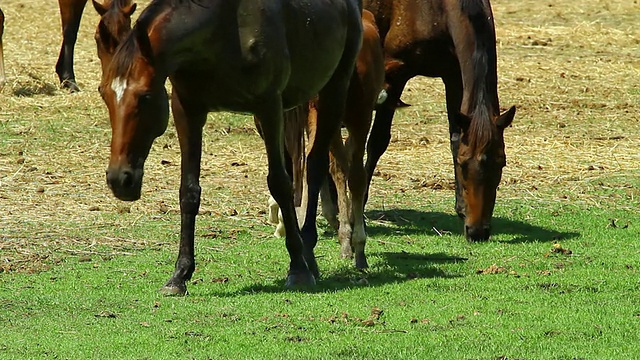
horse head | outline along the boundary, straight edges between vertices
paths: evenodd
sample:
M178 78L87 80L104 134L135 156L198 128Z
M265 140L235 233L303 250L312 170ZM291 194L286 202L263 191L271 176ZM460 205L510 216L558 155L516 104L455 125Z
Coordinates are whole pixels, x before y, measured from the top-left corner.
M489 116L490 121L483 121L483 116L469 116L462 114L458 114L458 123L462 131L457 157L456 172L458 183L463 202L458 202L459 205L463 204L460 209L456 209L458 213L464 220L464 233L468 241L476 241L487 240L491 233L491 219L495 204L497 189L501 179L503 167L506 166L506 160L504 138L504 131L511 123L515 114L515 107L512 107L502 115Z
M136 9L136 4L131 2L131 0L108 0L104 3L92 0L94 8L101 17L94 36L97 46L98 57L99 57L104 74L114 54L117 47L124 39L131 29L131 17Z
M110 162L107 171L107 183L116 197L122 200L132 201L140 198L144 164L154 140L166 130L169 116L168 97L164 85L166 77L157 73L153 48L146 29L136 26L117 49L105 72L99 89L102 97L108 108L112 131Z

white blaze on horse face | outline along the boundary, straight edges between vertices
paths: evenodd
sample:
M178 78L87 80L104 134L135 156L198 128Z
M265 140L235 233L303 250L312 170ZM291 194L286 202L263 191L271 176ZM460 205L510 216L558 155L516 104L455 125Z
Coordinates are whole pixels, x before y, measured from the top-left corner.
M118 104L121 100L127 87L127 80L119 77L115 79L114 79L111 85L111 89L115 92L117 102Z

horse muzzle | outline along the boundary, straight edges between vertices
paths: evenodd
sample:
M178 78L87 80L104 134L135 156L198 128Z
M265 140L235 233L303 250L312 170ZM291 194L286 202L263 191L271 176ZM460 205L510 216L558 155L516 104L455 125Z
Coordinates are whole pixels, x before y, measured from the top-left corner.
M107 183L116 198L125 201L134 201L140 199L141 193L143 170L141 169L133 169L129 167L109 167L106 172Z
M465 224L464 228L464 232L466 239L470 242L474 242L485 241L489 239L491 234L491 226L482 224L469 226Z

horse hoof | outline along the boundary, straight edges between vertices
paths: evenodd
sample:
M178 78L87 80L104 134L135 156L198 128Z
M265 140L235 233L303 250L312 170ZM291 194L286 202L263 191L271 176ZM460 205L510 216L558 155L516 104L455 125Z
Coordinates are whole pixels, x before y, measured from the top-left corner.
M165 296L183 296L187 295L187 291L186 286L185 284L179 285L166 283L162 288L158 289L160 293Z
M66 89L71 93L79 92L81 90L80 89L74 80L65 80L60 84L61 88Z
M365 269L369 267L368 264L366 257L366 256L363 251L362 253L357 253L355 257L355 264L356 268L361 270Z
M294 274L290 273L287 278L285 286L288 288L295 288L300 287L315 286L316 284L315 278L311 272L306 273L296 273Z

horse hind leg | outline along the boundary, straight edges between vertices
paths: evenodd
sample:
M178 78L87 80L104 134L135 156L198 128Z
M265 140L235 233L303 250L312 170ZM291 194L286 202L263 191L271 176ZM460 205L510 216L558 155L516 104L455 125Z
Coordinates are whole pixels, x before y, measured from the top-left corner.
M260 109L255 114L260 120L268 161L268 173L267 180L269 189L280 208L285 229L285 243L290 256L290 265L286 283L286 286L291 287L301 285L314 285L318 272L313 249L306 249L302 241L296 217L291 180L285 168L284 151L284 126L282 100L279 95L275 95L264 100ZM309 251L311 256L306 256Z
M0 8L0 91L2 90L6 82L6 76L4 67L4 63L3 46L2 39L4 27L4 14Z
M341 247L341 258L353 258L353 253L351 241L353 229L352 226L352 220L351 201L349 197L347 188L348 184L349 169L348 158L342 140L342 136L338 130L333 137L331 143L330 172L336 187L338 211L337 217L338 223L338 236Z
M343 54L338 66L327 83L320 91L318 99L318 117L316 131L311 149L307 158L307 169L308 201L305 221L302 229L302 233L305 250L305 258L308 262L316 260L309 257L314 253L308 251L313 249L317 242L317 232L316 219L319 191L328 173L329 167L329 150L332 139L339 132L341 122L344 116L349 82L355 66L355 62L362 36L361 22L358 10L353 12L358 15L353 19L353 23L347 37Z
M63 36L63 41L56 66L56 72L59 78L61 87L67 89L71 92L76 92L80 90L76 82L73 65L74 51L76 41L82 15L87 0L58 0L61 17Z

